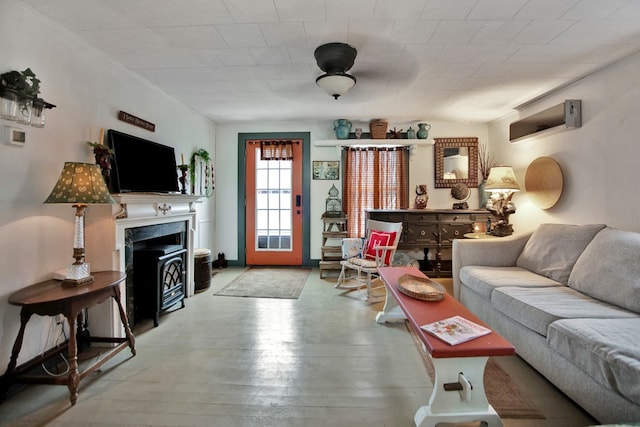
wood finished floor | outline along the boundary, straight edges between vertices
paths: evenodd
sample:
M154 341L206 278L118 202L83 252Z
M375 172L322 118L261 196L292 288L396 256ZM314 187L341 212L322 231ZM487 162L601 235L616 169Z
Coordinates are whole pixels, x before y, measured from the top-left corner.
M126 349L81 384L78 404L70 406L66 386L27 385L0 404L0 425L7 426L247 426L328 426L336 427L412 426L415 410L426 403L431 391L431 385L421 359L404 325L377 325L374 320L382 304L369 305L361 300L365 295L360 291L347 293L333 288L334 278L320 279L317 269L311 273L300 298L296 300L260 299L213 296L214 292L236 277L243 269L229 268L214 276L210 289L186 300L186 308L162 316L157 329L148 322L135 328L138 355L132 358ZM504 420L505 427L553 426L581 427L598 424L517 357L502 357L499 362L523 387L545 414L546 420Z

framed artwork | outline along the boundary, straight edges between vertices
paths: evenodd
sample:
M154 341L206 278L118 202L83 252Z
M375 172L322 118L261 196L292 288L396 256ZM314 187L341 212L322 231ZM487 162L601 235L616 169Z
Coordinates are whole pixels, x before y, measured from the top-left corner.
M340 161L313 161L312 167L314 180L338 180L340 172Z

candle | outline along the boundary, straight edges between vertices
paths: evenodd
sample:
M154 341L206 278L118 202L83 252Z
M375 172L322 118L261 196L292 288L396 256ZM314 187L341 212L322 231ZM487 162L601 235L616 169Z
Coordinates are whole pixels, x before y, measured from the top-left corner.
M184 156L182 152L181 155L181 163L182 165L186 164L184 162Z
M104 142L104 128L101 128L100 131L100 136L98 142L98 144L103 144Z

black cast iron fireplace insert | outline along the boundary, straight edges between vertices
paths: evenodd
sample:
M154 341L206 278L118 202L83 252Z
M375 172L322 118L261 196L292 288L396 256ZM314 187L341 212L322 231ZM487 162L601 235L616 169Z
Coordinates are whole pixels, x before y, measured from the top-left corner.
M187 269L186 222L177 222L131 228L126 230L125 237L125 258L127 277L127 310L130 324L132 328L143 319L153 318L154 326L158 326L160 314L180 305L181 309L185 307Z

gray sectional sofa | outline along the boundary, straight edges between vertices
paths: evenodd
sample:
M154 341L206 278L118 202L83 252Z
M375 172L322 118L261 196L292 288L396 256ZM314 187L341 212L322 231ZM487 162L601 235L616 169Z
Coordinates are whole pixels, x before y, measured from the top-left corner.
M601 225L542 224L532 233L504 238L471 240L458 238L453 244L453 284L455 297L514 345L518 354L551 382L602 423L640 422L640 233L619 230Z

